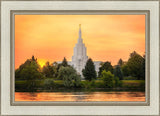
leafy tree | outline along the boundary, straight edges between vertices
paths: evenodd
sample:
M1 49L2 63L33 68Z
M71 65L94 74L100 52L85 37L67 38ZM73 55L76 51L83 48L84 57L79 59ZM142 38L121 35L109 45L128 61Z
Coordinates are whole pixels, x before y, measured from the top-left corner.
M22 81L23 77L21 77L20 73L20 69L19 68L15 70L15 79L17 80L21 79Z
M24 63L25 64L20 65L20 67L15 71L15 75L16 79L22 79L27 81L27 84L26 89L32 91L33 89L33 92L36 87L36 81L37 79L41 79L43 77L40 71L40 66L34 56L33 55L31 59L27 59Z
M85 78L85 80L87 80L91 81L92 79L96 79L96 73L94 64L91 58L87 60L85 67L86 68L82 70L83 75Z
M58 73L60 66L61 65L56 62L53 63L54 69L54 73L55 71L54 77L58 78L56 77L58 77Z
M140 55L134 51L134 52L130 54L130 57L127 63L128 68L131 76L137 77L138 80L144 78L145 74L144 75L145 71L144 69L145 65L144 67L145 62L145 58Z
M137 53L136 51L132 51L134 52L130 53L130 58L138 54Z
M118 62L118 65L121 66L124 64L123 60L120 58Z
M118 79L123 80L123 75L121 69L122 68L118 65L116 65L114 71L114 76L120 78Z
M33 55L31 59L27 59L24 63L20 65L18 69L16 69L15 73L15 77L21 79L30 79L34 78L39 79L42 75L41 76L41 71L40 66L34 56Z
M81 76L76 74L74 77L74 86L76 87L80 87L81 85Z
M129 69L127 64L123 64L125 65L122 65L121 69L122 68L123 75L125 76L129 76L130 72L129 74Z
M24 76L22 77L27 80L31 80L40 79L41 75L42 76L40 72L39 73L39 68L36 62L32 61L29 65L27 65L24 67L23 68L20 73L20 76Z
M102 72L102 79L104 83L107 88L112 88L114 84L113 82L114 80L114 76L109 70L107 73L104 69Z
M78 76L76 70L74 68L70 67L64 67L62 66L59 70L59 78L60 76L63 80L64 84L64 86L69 88L75 86L73 85L77 85L78 86L80 78L79 74Z
M54 66L55 65L50 65L49 61L48 63L47 61L44 67L43 65L42 72L43 73L45 77L52 78L54 78L55 77L56 69Z
M59 71L59 70L62 66L65 67L69 67L70 65L69 66L67 60L64 56L63 62L62 60L62 63L58 64L54 64L57 65L56 72L58 72L54 75L57 77L58 77ZM59 79L62 79L60 76Z
M113 73L113 68L110 62L106 61L106 63L105 61L99 69L98 76L99 77L101 77L101 74L104 69L106 72L109 71L112 73Z

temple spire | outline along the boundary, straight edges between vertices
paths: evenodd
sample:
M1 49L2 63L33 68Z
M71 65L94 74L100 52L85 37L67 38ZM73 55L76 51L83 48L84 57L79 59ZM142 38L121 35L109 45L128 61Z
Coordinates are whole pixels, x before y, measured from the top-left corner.
M81 24L79 24L79 37L80 39L82 34L81 33Z

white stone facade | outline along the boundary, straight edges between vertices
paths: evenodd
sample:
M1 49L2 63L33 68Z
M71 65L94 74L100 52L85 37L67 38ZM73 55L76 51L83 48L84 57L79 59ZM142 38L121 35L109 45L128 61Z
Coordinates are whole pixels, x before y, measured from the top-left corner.
M78 41L74 48L74 53L72 57L72 63L71 61L72 66L76 69L79 74L81 74L82 78L83 78L82 70L85 68L86 63L88 59L87 52L87 48L86 48L84 43L83 42L81 29L81 25L80 24L79 31L79 36ZM99 70L100 65L101 61L94 61L95 69L97 73Z
M86 53L86 48L84 43L83 42L81 30L81 25L79 28L79 36L78 41L74 48L74 53L72 57L72 66L76 69L78 73L82 75L82 68L83 70L85 66L88 59L88 57Z
M74 48L73 56L72 57L72 61L68 61L68 64L74 67L79 74L80 74L82 78L84 78L82 72L82 71L85 67L86 63L88 59L87 52L87 48L86 48L84 43L83 42L81 28L81 24L79 27L79 35L77 43ZM96 72L98 73L101 61L93 61L94 63ZM63 61L57 61L57 63L61 63Z
M93 61L95 66L95 69L98 75L98 73L101 61Z

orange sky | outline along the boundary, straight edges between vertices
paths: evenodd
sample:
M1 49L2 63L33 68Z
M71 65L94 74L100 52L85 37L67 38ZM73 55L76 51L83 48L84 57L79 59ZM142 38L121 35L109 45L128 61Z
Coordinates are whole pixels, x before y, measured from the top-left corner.
M116 65L118 61L121 57L124 61L128 59L131 52L135 50L140 54L143 55L145 51L145 15L15 15L15 68L17 68L28 59L33 55L38 58L38 62L42 65L47 61L51 62L58 61L62 61L63 57L66 57L69 62L73 54L73 49L76 43L78 38L79 24L81 24L83 41L87 48L87 55L94 60L99 61L111 61L112 65Z

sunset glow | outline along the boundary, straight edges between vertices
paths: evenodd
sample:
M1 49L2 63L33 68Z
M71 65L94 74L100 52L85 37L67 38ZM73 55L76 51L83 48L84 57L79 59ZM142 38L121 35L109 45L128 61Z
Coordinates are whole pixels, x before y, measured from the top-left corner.
M134 51L144 56L145 50L145 15L15 15L15 68L17 68L28 59L33 55L37 58L40 65L42 67L44 66L46 61L48 61L51 63L55 61L62 61L65 56L69 62L72 58L74 45L77 43L78 36L79 24L81 24L83 42L87 48L87 55L95 61L111 61L112 65L116 65L118 61L121 57L125 62L129 58L129 54Z
M37 59L39 64L41 67L41 68L46 64L47 60L43 59Z

